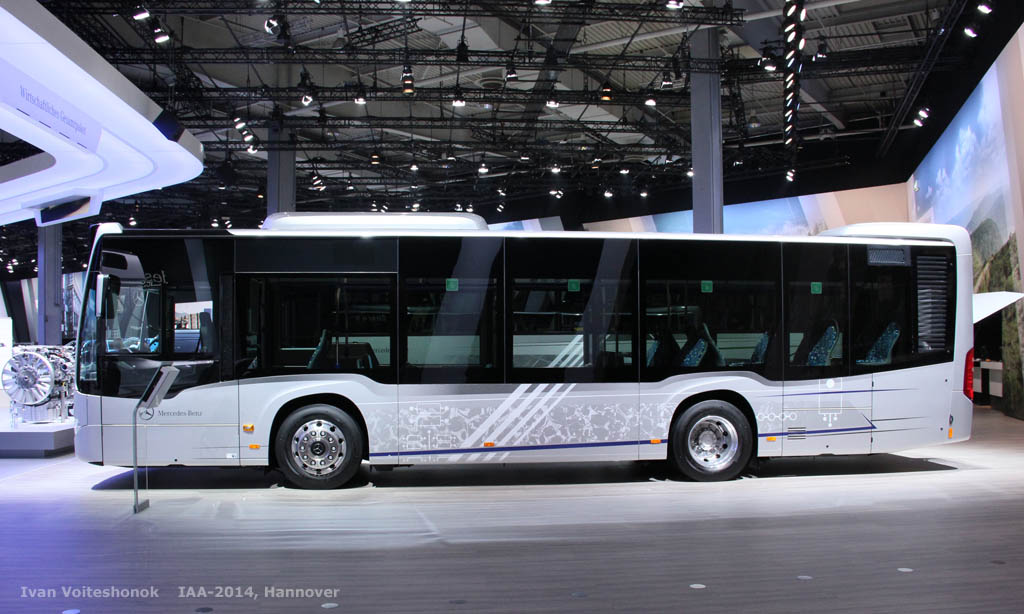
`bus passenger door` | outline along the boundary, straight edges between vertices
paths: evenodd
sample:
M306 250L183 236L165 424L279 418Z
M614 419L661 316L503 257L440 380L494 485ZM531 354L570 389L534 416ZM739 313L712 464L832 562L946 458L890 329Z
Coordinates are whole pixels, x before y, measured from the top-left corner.
M851 375L851 331L849 309L848 252L847 245L790 243L783 246L785 374L783 408L783 456L869 453L871 449L872 379L870 374Z
M105 276L103 303L97 327L97 352L102 413L104 462L108 464L132 464L132 415L137 401L161 364L173 364L180 372L160 407L139 414L139 463L153 465L185 464L202 465L238 465L238 404L237 385L222 380L222 341L219 327L226 309L221 284L231 278L220 274L231 254L227 244L202 239L112 238L105 240L100 272Z

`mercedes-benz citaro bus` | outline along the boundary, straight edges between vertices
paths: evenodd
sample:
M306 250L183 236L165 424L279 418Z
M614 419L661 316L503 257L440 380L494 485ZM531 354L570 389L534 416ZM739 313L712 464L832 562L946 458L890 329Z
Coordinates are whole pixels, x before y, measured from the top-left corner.
M691 480L734 479L754 458L889 452L968 439L972 422L972 261L969 235L961 227L927 224L867 224L844 227L814 238L636 233L490 231L478 216L449 214L297 214L272 215L259 230L145 230L102 224L91 254L77 350L76 454L92 464L132 465L132 411L158 366L171 363L181 371L162 404L140 417L140 465L273 466L300 488L333 488L350 481L363 462L382 468L418 464L610 461L666 459Z

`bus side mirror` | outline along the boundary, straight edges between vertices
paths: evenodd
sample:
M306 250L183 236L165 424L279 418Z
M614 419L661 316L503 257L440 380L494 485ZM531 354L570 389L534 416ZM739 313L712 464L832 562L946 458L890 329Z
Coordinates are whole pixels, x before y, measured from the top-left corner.
M116 276L100 273L98 273L96 283L96 303L95 307L96 313L98 319L106 319L110 317L114 311L113 306L113 296L120 293L120 279Z

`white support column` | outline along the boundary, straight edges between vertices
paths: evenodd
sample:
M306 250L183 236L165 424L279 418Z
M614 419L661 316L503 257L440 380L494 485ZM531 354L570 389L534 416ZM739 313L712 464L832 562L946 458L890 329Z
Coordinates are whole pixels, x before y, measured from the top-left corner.
M694 233L723 233L723 201L721 78L718 73L693 73L691 77L691 138L692 166L694 173L692 185ZM707 28L694 33L691 39L691 54L693 58L720 59L719 33L717 28Z
M45 345L61 345L63 341L61 328L63 313L62 254L62 226L58 224L38 228L38 243L37 262L38 274L37 297L37 343Z

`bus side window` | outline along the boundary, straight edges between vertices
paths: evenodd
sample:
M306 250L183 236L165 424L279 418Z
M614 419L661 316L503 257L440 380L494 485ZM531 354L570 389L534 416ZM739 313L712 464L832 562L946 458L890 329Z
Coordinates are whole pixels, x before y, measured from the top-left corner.
M779 327L779 289L780 249L778 243L771 242L643 240L641 244L641 273L643 312L644 363L641 370L645 381L655 381L680 373L733 369L765 373L773 349L779 348L772 341Z
M784 270L787 356L785 376L787 380L839 377L849 374L850 336L850 323L848 303L847 245L790 243L783 246Z

